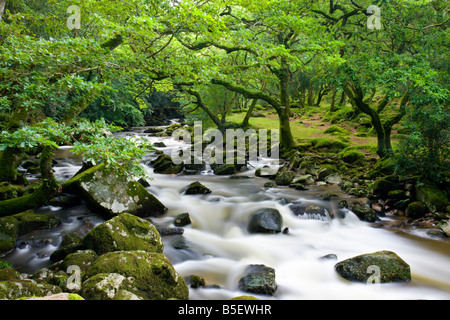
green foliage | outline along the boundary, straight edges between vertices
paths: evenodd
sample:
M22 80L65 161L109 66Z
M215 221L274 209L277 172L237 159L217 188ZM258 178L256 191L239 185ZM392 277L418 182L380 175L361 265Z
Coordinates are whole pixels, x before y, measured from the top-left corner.
M3 259L0 259L0 269L14 268L13 267L13 265L7 261Z
M398 170L398 173L419 175L425 180L440 183L446 181L450 178L450 110L447 105L428 105L413 109L404 126L411 131L411 134L401 141L398 148L396 157Z
M130 176L134 178L148 178L147 172L141 164L141 160L147 151L151 150L151 145L145 139L131 139L117 138L113 136L97 136L88 143L75 142L74 146L73 153L82 155L84 161L93 163L95 164L104 163L106 169L114 171L119 176Z

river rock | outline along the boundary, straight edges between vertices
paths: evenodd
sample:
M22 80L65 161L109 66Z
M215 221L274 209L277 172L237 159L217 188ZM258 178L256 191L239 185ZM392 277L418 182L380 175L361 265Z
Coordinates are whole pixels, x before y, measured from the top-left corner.
M177 215L174 220L174 225L178 227L182 227L191 224L191 220L189 214L190 213L182 213L178 215Z
M155 173L166 174L177 174L183 171L184 166L181 162L181 164L175 164L170 156L166 154L162 154L158 156L158 158L150 163L153 167Z
M296 216L300 218L306 219L321 220L328 219L329 215L328 211L326 209L319 206L313 205L309 205L298 203L293 203L289 205L289 207L290 211Z
M414 201L407 206L405 213L406 216L410 218L415 219L423 217L427 212L428 210L427 206L423 203L419 201Z
M245 276L240 279L238 285L239 290L256 294L273 295L277 289L277 285L275 277L275 271L273 268L262 265L249 265L245 271Z
M86 281L83 282L81 295L86 299L91 300L103 299L114 300L134 299L153 300L178 299L183 300L187 300L189 295L189 289L182 276L177 273L168 259L164 254L144 251L118 251L104 254L91 265L87 270L85 274Z
M295 177L295 173L291 171L285 171L287 172L282 172L277 174L275 180L276 184L282 186L286 186L290 184L294 179Z
M237 171L237 170L234 164L222 164L224 165L219 165L215 167L213 171L215 175L234 175Z
M86 250L79 250L66 256L62 264L63 269L66 270L71 266L78 266L82 272L85 272L90 265L97 259L98 259L98 256L96 252L90 249Z
M265 208L254 211L251 215L247 230L251 233L277 233L281 232L282 225L283 223L283 219L281 215L277 209L268 208Z
M428 208L432 212L440 211L444 211L448 201L447 197L444 191L436 185L431 183L425 183L419 182L416 184L415 191L417 200L423 202Z
M378 220L377 214L375 210L366 205L362 204L358 202L353 202L351 209L351 211L357 215L360 220L371 222L374 222Z
M394 176L389 176L381 178L380 178L374 181L372 188L372 190L375 195L379 195L385 198L388 196L389 191L397 190L402 189L401 186L398 181L398 177Z
M93 228L83 239L83 244L88 248L93 250L100 255L109 252L127 250L142 250L152 252L163 252L163 242L155 226L148 221L136 216L127 213L123 213Z
M211 190L210 189L206 187L198 181L197 181L188 185L183 191L184 194L189 195L203 194L207 194L211 193Z
M360 255L352 258L347 259L336 264L335 267L336 272L342 277L350 281L361 282L366 282L373 275L373 271L369 268L374 266L380 269L379 279L381 283L394 282L407 282L411 280L410 266L396 254L390 251L379 251L374 253Z
M125 212L142 217L151 216L159 216L165 213L167 209L164 205L144 188L139 182L122 177L119 177L105 169L103 164L101 164L86 170L72 178L64 184L64 189L69 191L78 195L94 210L100 213L108 219Z
M450 237L450 220L444 220L440 222L437 225L445 234L448 237Z
M61 293L61 288L57 286L43 283L37 283L33 281L27 280L18 280L16 281L0 281L0 299L8 300L12 300L25 297L41 297L46 296L49 294L54 294Z

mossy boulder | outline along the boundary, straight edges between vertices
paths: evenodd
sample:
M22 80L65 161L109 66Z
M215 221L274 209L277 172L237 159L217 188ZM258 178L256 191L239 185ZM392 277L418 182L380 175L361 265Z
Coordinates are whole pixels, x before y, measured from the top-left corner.
M170 156L166 154L162 154L158 156L158 158L151 162L151 164L153 168L155 173L164 174L177 174L183 171L185 165L181 164L175 164Z
M350 281L361 282L367 282L373 274L369 267L374 266L378 267L380 271L379 277L380 283L399 282L409 282L411 279L411 275L410 266L395 253L390 251L379 251L374 253L366 254L361 255L347 259L336 264L335 267L336 272L342 277Z
M235 165L233 164L222 164L224 165L219 165L215 167L213 171L215 175L232 175L236 173L237 171L237 169ZM242 168L242 165L241 166Z
M195 181L184 188L183 193L187 195L206 194L212 193L210 189L206 187L198 181Z
M348 130L338 126L339 125L332 125L325 130L324 129L324 133L334 135L348 135L352 133Z
M427 212L428 210L427 206L423 203L419 201L413 201L415 202L411 202L407 207L405 213L406 216L410 218L415 219L423 217Z
M186 300L189 296L189 289L185 281L176 271L168 259L164 254L144 251L118 251L108 253L103 255L92 264L87 270L85 274L86 281L83 282L81 295L86 299L96 299L100 296L103 298L105 294L109 299L118 299L117 294L124 294L119 298L130 297L130 294L145 300L154 300L175 299ZM102 288L101 284L109 282L113 282L108 285L103 286L106 291L103 296L98 291Z
M160 235L155 226L148 221L136 216L127 213L123 213L93 228L83 239L83 244L88 248L93 250L100 255L108 252L128 250L140 250L152 252L163 252L164 246Z
M21 234L29 232L34 230L47 229L52 228L57 226L61 223L54 215L50 214L36 214L32 209L27 211L13 215L13 217L19 221L19 233Z
M354 202L351 207L351 211L357 215L360 220L371 222L374 222L378 220L377 214L375 210L371 208L367 205L364 205L358 202Z
M277 174L275 180L276 184L280 186L286 186L290 184L294 179L295 177L295 173L291 171L286 171Z
M13 300L24 297L29 297L33 296L42 297L48 295L49 293L54 294L63 292L58 286L42 283L37 283L31 280L18 280L16 281L0 281L0 299Z
M90 265L99 257L96 252L90 249L86 250L79 250L66 256L63 262L62 266L64 270L67 270L69 266L75 265L79 267L82 272L85 272Z
M355 149L347 148L345 149L339 153L338 157L343 161L350 164L353 163L363 160L365 157L365 155L361 152Z
M4 254L14 249L16 242L16 238L19 232L19 226L20 224L18 220L11 216L0 218L0 254Z
M401 186L396 177L397 176L386 176L375 180L372 186L372 190L374 194L379 195L383 197L387 197L389 192L390 191L397 190L401 189Z
M126 212L142 217L153 216L160 216L166 212L167 208L138 182L124 177L120 177L105 169L104 165L100 164L84 171L71 179L64 184L64 190L77 194L86 201L89 206L100 213L107 218L110 218L120 214Z
M436 185L432 183L426 183L418 182L415 187L415 191L417 200L423 202L428 208L432 212L441 211L445 211L446 206L448 203L448 199L444 191Z

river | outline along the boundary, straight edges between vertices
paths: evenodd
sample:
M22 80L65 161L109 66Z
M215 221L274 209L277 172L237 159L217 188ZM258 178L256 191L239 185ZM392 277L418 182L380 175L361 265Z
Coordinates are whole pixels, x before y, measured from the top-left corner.
M249 166L249 170L240 174L250 178L232 179L228 176L216 176L206 169L202 174L181 176L154 174L151 167L147 167L153 179L147 189L153 194L169 209L165 216L151 219L157 225L172 226L173 218L178 214L188 212L193 223L184 227L183 235L164 236L165 252L181 276L200 275L210 287L190 289L190 299L227 299L244 294L236 288L244 270L250 264L263 264L275 269L278 288L274 296L256 295L262 299L292 300L311 299L331 300L354 299L450 299L450 239L431 237L425 230L414 229L407 232L396 229L381 228L360 220L350 211L344 209L337 218L321 217L297 218L288 207L293 203L310 203L325 207L331 213L337 210L334 202L320 200L320 195L331 192L340 194L343 199L351 197L341 193L338 186L317 186L305 191L299 191L288 187L264 188L265 178L255 178L254 171L266 163L262 161ZM38 212L51 212L63 222L60 226L49 230L38 231L19 237L16 249L6 257L20 271L29 273L52 264L48 256L59 247L63 234L73 231L84 233L104 220L81 204L70 208L64 208L48 206L40 208ZM340 278L333 268L337 262L360 254L376 252L382 250L394 251L411 266L412 281L408 283L378 284L351 283ZM250 214L257 209L266 207L278 209L283 218L283 228L288 228L288 233L270 234L249 234L246 229ZM55 174L62 182L74 175L81 167L80 159L70 154L70 147L61 147L56 154ZM130 132L121 132L120 136L145 136L153 142L164 142L166 147L157 149L169 154L173 148L179 147L183 144L166 137L151 137L143 133L145 128L135 128ZM206 195L183 195L182 190L193 181L199 181L213 191ZM329 254L337 255L337 259L322 259ZM156 157L150 153L147 160ZM386 216L383 220L393 219Z

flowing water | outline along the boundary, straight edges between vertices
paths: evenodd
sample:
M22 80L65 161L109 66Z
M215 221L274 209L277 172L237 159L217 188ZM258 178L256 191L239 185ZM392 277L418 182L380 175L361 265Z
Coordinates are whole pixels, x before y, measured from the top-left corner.
M312 187L306 191L299 191L286 187L266 189L263 184L269 180L262 178L254 178L254 170L267 163L263 159L249 167L249 171L239 174L250 178L231 179L227 176L215 176L208 166L201 174L180 176L156 174L148 167L153 179L147 189L159 199L169 210L163 217L151 219L156 225L171 226L177 214L188 212L193 223L185 227L183 235L164 236L165 253L182 276L198 275L203 277L209 287L190 289L190 299L228 299L245 293L238 290L238 282L248 264L264 264L275 269L278 289L273 297L258 295L257 298L287 300L304 299L450 299L450 241L445 238L434 238L421 229L407 232L376 228L371 224L361 221L349 210L338 210L334 202L320 200L320 195L327 193L339 193L344 199L349 197L339 192L338 186ZM43 207L39 211L53 213L63 222L61 226L48 230L25 235L18 240L18 248L6 257L21 271L30 273L51 263L49 256L58 246L64 233L75 231L85 233L103 220L82 205L69 208ZM379 284L351 283L340 278L334 270L334 265L339 261L358 255L381 250L392 250L410 265L412 276L411 283ZM249 234L246 228L251 213L260 208L277 208L283 217L283 228L288 228L288 233L270 234ZM69 147L62 147L56 156L58 163L55 168L55 174L62 180L68 179L80 169L81 161L72 155ZM335 213L335 217L310 215L300 218L294 215L288 207L293 203L312 204L327 208L327 213ZM153 142L164 142L166 147L157 149L169 154L173 148L183 147L182 143L169 138L151 137L142 133L144 128L138 128L119 135L130 137L136 135L145 136ZM199 181L213 191L206 195L183 195L182 190L193 181ZM321 257L331 254L337 255L337 259L325 259ZM148 159L156 157L149 154Z

